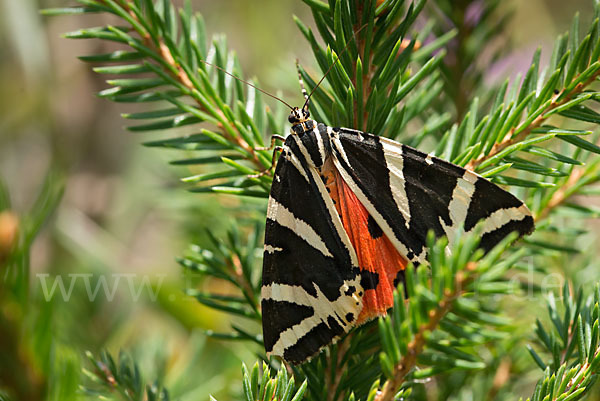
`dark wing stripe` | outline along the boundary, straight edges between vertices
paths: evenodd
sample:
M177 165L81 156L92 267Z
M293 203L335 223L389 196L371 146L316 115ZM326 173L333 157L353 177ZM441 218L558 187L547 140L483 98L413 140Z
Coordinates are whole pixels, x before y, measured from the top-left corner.
M449 207L455 189L459 180L463 175L465 171L449 163L440 163L435 158L433 164L426 163L427 155L407 146L402 145L404 160L404 166L403 170L406 183L406 190L410 204L411 216L411 230L416 231L420 235L426 236L428 229L433 229L437 236L445 235L440 219L448 226L452 225Z
M327 323L323 322L317 325L290 347L286 349L283 356L285 360L294 363L299 363L306 360L306 355L315 355L323 346L323 344L330 344L338 337L344 333L344 329L331 318Z
M428 230L432 229L437 236L447 235L450 239L462 224L468 232L482 219L488 245L497 242L510 232L510 228L516 229L521 235L529 233L534 229L530 211L522 202L508 192L470 171L391 140L370 134L344 128L333 129L332 147L338 169L350 187L359 189L357 195L371 213L372 206L377 210L373 217L394 244L401 243L402 247L396 248L410 260L423 262L425 242ZM387 232L387 227L391 228L393 238Z
M263 274L263 286L274 283L300 286L313 297L317 297L315 284L329 300L335 300L339 295L339 289L343 284L343 279L351 279L353 275L351 266L342 264L332 257L327 257L301 239L291 230L268 220L266 229L272 234L268 240L269 245L283 250L272 253L264 253L265 267ZM271 269L271 266L286 267L283 269Z
M301 136L296 136L303 146L306 151L306 153L310 158L312 166L319 167L324 163L325 157L324 148L322 144L323 143L319 144L321 138L318 134L318 130L317 125L312 123L312 120L305 123L307 129L313 131L317 135L312 135L304 134Z
M290 230L312 247L320 252L324 257L333 257L323 239L317 233L312 226L296 216L283 205L273 198L269 198L267 219L276 223L283 228L286 228Z
M512 232L517 232L522 235L530 233L533 229L534 225L534 221L532 215L528 215L519 220L513 220L490 232L483 234L480 245L486 252L490 250L503 239Z
M279 333L297 324L301 323L301 321L314 315L314 310L312 307L291 302L275 301L268 299L261 302L262 313L270 318L264 322L264 342L266 350L272 350L278 338Z
M275 174L281 177L281 183L274 181L270 196L291 211L296 219L304 222L316 232L327 247L330 254L334 256L342 266L356 265L356 257L332 202L314 169L308 167L305 156L306 152L301 143L296 143L296 135L290 136L291 140L285 141L289 146L289 157L278 162L277 171L280 165L286 165L285 171ZM307 177L308 185L302 183L300 177ZM299 172L296 166L303 166L303 171ZM298 160L298 163L286 163L290 160ZM324 213L315 213L316 208Z
M355 131L343 128L333 130L338 136L332 140L332 147L338 169L346 182L350 186L366 208L373 216L400 253L412 261L424 262L424 236L415 236L410 233L407 223L399 209L390 184L390 172L385 162L384 150L379 137L364 133L359 134ZM411 221L415 220L411 210Z
M349 329L362 307L361 299L357 294L362 291L360 284L360 274L356 261L356 256L333 204L315 168L311 166L312 157L297 135L291 135L286 140L282 154L278 162L271 191L265 235L265 250L263 264L262 299L263 315L263 332L267 353L282 356L289 361L297 363L304 361ZM297 306L307 313L275 326L270 320L289 313ZM308 309L314 312L309 316Z
M521 206L522 202L514 196L505 196L506 192L496 185L484 179L479 179L475 184L475 190L472 196L465 222L465 230L469 231L477 224L480 219L488 217L495 211L501 209L517 208Z

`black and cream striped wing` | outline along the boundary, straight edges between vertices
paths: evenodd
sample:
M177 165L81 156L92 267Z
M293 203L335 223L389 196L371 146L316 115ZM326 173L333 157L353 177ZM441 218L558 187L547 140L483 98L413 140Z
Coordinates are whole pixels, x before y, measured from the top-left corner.
M303 362L350 329L362 308L362 287L355 253L317 170L305 161L306 150L296 135L290 135L287 139L276 169L269 199L266 228L262 283L262 294L263 335L267 355L277 355L292 363Z
M462 226L467 232L473 229L478 222L483 220L482 247L487 251L510 233L516 231L522 235L532 232L534 227L533 219L526 205L507 191L474 173L452 164L386 138L345 128L333 128L331 138L335 165L348 185L396 247L408 260L418 263L425 262L427 232L431 229L439 236L445 235L452 239L457 229Z

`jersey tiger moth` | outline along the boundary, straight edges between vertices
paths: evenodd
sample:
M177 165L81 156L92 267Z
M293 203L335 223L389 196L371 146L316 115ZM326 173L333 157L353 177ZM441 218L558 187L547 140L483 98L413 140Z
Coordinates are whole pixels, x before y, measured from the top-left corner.
M289 118L292 128L283 145L275 170L267 211L261 296L263 335L267 356L274 355L295 364L306 361L354 327L382 315L393 305L393 289L401 281L406 265L426 263L426 237L429 230L451 239L460 226L468 233L481 220L483 228L480 246L487 251L514 230L522 236L533 231L534 223L531 213L525 204L508 192L473 172L389 139L347 128L333 128L309 119L308 98L303 88L306 102L302 108L293 108Z

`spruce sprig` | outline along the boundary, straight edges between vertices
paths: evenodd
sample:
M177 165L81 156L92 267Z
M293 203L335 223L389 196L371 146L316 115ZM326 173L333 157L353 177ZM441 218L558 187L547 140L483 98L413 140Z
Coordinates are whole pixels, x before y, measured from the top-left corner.
M95 397L101 397L106 398L112 395L123 401L135 401L144 399L150 401L170 401L169 392L157 381L150 384L145 383L137 363L126 353L120 352L117 360L109 353L105 351L97 358L89 352L85 354L92 368L90 369L85 368L84 373L93 385L86 386L83 390L88 394Z
M596 381L596 376L600 368L600 344L599 321L600 287L596 286L592 294L585 299L582 290L573 295L568 285L564 285L561 302L556 299L553 294L549 294L548 305L548 314L553 325L552 329L546 329L541 322L537 319L536 328L537 341L548 356L546 362L533 347L528 346L529 352L540 367L544 371L544 375L537 383L532 400L576 400L581 399Z
M281 132L281 125L270 110L265 108L260 92L227 75L224 70L242 79L239 61L234 53L228 51L224 37L215 37L209 48L202 16L192 12L190 0L178 11L170 1L161 1L154 4L150 1L101 1L87 0L81 2L85 7L50 9L43 12L48 15L56 15L106 12L120 17L125 25L88 28L65 34L66 38L77 39L94 38L128 45L130 50L119 50L106 54L80 57L84 61L116 64L94 68L96 72L103 74L135 76L106 81L113 87L99 92L100 96L116 102L137 103L159 102L158 110L123 115L124 119L150 121L128 127L129 131L140 132L180 128L204 122L209 123L212 129L202 128L196 133L166 140L150 141L145 145L188 150L209 151L211 156L175 161L176 164L195 165L220 164L224 170L186 178L185 182L202 183L219 178L223 183L194 189L199 192L229 193L248 196L267 197L270 181L268 174L257 177L251 177L271 166L270 153L262 149L265 136L272 132ZM238 163L241 158L250 165Z

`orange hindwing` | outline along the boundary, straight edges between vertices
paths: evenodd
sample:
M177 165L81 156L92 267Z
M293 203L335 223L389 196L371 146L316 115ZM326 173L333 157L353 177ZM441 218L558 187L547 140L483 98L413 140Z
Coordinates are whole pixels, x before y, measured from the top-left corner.
M323 165L321 173L327 189L336 206L337 211L341 218L343 225L356 252L360 269L375 274L365 274L363 281L365 288L365 293L363 297L363 308L356 322L360 324L378 316L385 315L387 310L393 306L393 298L394 282L399 273L405 269L408 263L406 259L399 253L376 222L342 178L330 159Z

